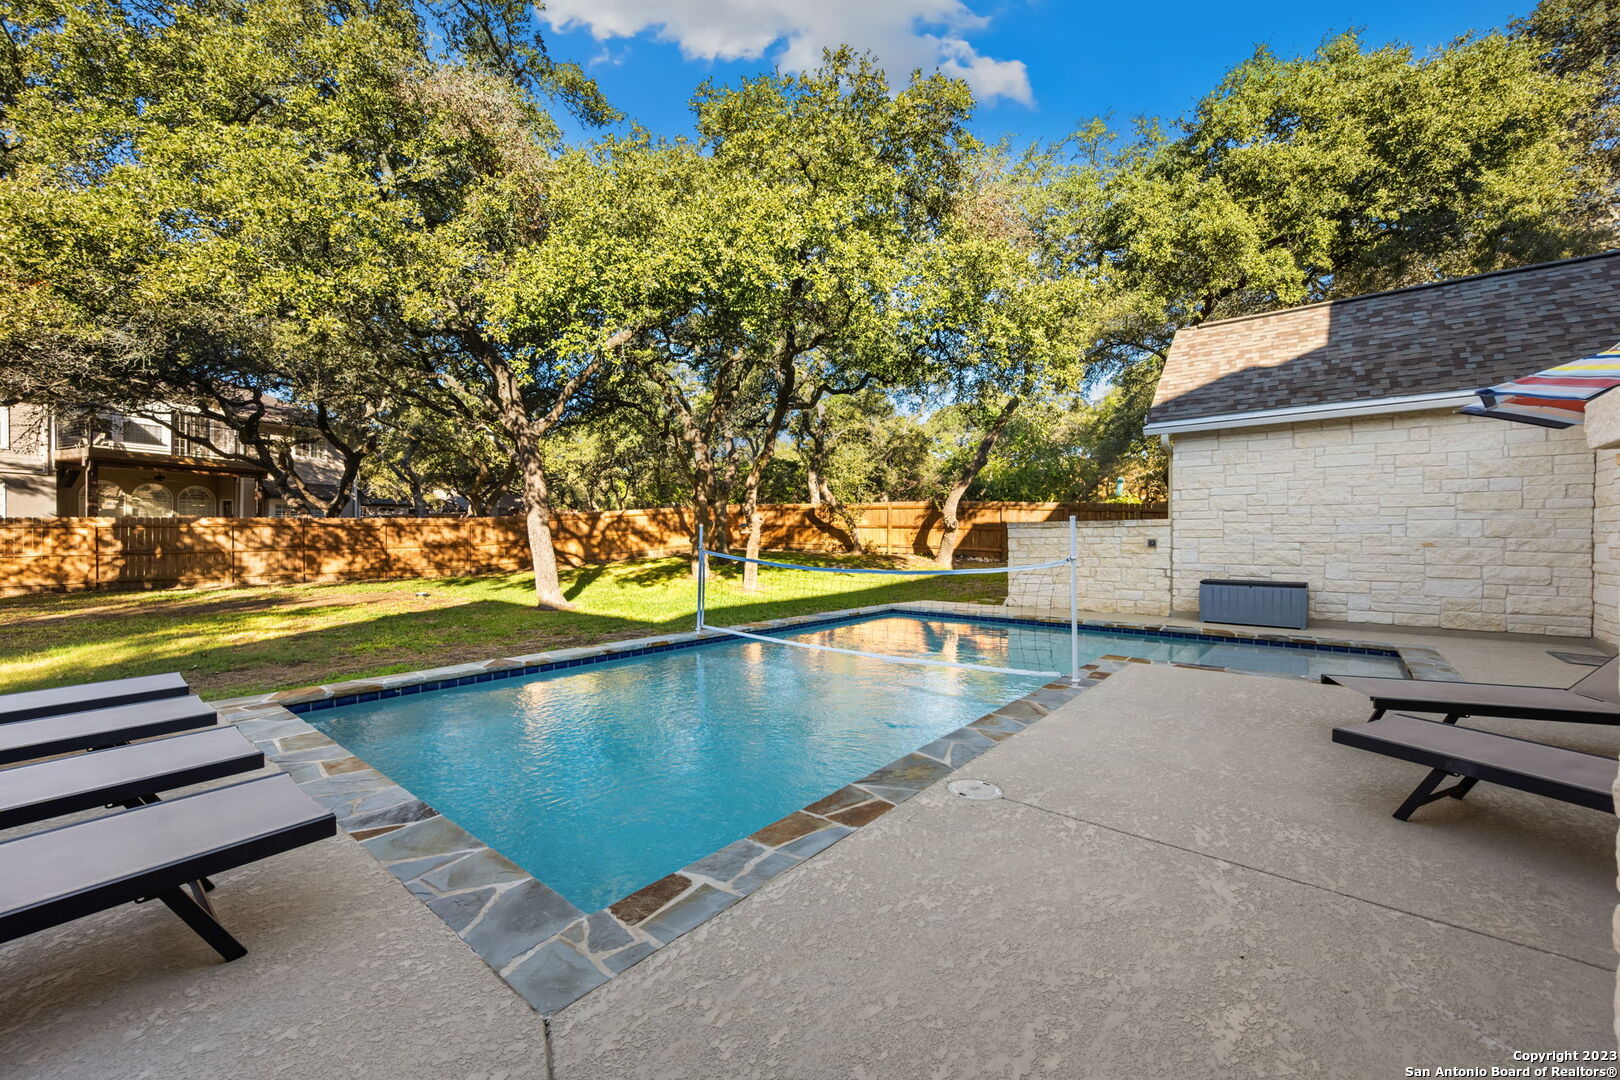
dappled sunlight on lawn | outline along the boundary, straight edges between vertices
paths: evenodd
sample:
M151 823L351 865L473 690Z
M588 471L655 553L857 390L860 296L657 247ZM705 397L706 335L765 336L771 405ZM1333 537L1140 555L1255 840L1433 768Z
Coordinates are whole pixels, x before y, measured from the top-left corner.
M560 577L574 609L557 611L535 608L529 575L156 592L59 594L0 599L0 692L177 669L207 696L222 697L692 628L696 589L684 557L565 569ZM1001 601L1004 584L998 576L957 578L838 576L762 568L759 592L743 592L740 565L718 564L710 580L709 609L730 623L903 600L942 599ZM853 559L771 552L767 557L803 563L912 568L908 561L879 556Z

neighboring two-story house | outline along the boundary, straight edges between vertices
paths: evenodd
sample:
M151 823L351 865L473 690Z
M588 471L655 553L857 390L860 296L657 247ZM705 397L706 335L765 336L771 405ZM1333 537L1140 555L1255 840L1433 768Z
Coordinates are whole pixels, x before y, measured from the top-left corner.
M233 432L208 418L173 410L143 414L103 413L87 418L65 419L33 406L0 407L0 517L102 516L191 517L285 516L289 508L258 465L216 452L215 446L230 453L237 445ZM334 492L342 469L336 454L323 445L314 445L295 454L301 477L312 486ZM352 500L344 516L356 515Z

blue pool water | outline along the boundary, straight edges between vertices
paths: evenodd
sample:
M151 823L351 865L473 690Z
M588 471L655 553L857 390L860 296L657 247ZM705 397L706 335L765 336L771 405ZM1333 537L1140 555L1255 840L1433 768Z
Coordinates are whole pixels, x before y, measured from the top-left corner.
M888 663L839 654L735 640L517 678L347 706L306 716L312 724L582 908L593 911L792 812L1041 685L1047 679ZM1066 671L1070 652L1066 629L906 615L883 615L778 635L846 648L1035 670ZM1304 675L1325 672L1404 675L1394 658L1126 635L1084 634L1082 662L1114 654Z

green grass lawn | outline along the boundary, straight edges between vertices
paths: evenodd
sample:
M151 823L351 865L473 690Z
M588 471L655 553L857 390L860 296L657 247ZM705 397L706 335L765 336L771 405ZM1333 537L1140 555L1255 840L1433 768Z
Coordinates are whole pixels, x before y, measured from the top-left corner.
M694 621L695 588L684 559L672 558L564 570L562 583L575 611L541 611L533 606L532 580L524 574L471 578L152 592L50 594L0 599L0 693L179 669L203 696L219 698L690 629ZM715 562L709 590L709 622L720 625L884 603L930 599L998 603L1005 597L1002 575L934 577L811 574L762 568L758 593L741 592L739 565ZM881 558L826 558L798 554L772 556L822 565L909 566L904 560Z

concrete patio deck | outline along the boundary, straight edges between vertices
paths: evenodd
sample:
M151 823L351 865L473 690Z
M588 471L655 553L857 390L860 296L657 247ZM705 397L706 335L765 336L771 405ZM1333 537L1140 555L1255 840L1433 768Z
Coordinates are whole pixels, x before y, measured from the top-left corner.
M1423 770L1329 743L1331 726L1365 718L1366 703L1349 692L1302 681L1135 664L970 763L960 774L1000 784L1006 798L972 803L934 786L564 1009L546 1026L464 944L359 846L342 836L224 876L215 903L251 952L226 966L159 905L131 906L0 947L0 1075L18 1080L143 1077L544 1077L571 1080L869 1077L1400 1076L1405 1065L1510 1065L1513 1050L1612 1049L1614 818L1487 786L1397 823L1389 815ZM1583 651L1584 643L1358 629L1357 638L1437 645L1466 677L1564 684L1586 672L1547 657L1548 646ZM1614 754L1620 730L1501 722L1497 729Z
M492 1080L544 1077L546 1065L543 1022L473 952L359 845L341 835L223 875L212 899L223 923L248 947L248 955L228 965L161 904L129 905L0 947L0 1076L8 1080L264 1080L287 1077L356 1080Z
M1143 665L1123 672L972 763L964 772L1002 786L1005 799L971 803L936 787L553 1018L554 1074L561 1080L741 1077L1401 1076L1406 1065L1512 1065L1511 1051L1612 1048L1614 819L1488 786L1402 825L1389 816L1422 770L1330 744L1330 726L1363 718L1366 703L1339 689L1289 681ZM1581 741L1615 741L1607 731Z

